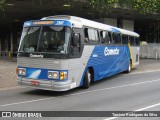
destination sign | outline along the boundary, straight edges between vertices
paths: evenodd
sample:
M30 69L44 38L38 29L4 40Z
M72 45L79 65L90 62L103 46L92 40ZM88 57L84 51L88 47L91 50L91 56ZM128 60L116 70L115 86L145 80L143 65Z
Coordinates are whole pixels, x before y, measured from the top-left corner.
M27 21L24 23L24 27L35 26L47 26L45 25L50 26L54 26L52 25L59 26L66 26L71 27L72 25L72 23L70 21L66 20L40 20L38 21Z
M34 25L45 25L50 24L54 24L54 21L38 21L31 23Z

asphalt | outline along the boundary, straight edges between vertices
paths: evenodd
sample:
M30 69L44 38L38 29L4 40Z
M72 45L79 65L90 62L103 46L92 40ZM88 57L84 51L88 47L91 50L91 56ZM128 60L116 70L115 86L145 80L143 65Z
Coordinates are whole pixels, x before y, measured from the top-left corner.
M160 60L150 59L140 59L140 65L129 74L119 74L103 80L93 83L89 89L83 89L79 88L64 92L55 92L51 91L39 90L33 88L25 87L23 88L18 85L16 81L16 71L15 73L16 65L16 60L0 59L0 86L1 84L0 93L0 111L134 111L138 110L153 111L159 111L160 107L160 98L159 94L160 82L160 73L159 75L160 67ZM73 118L60 117L56 118L42 118L42 120L78 120L85 119L81 117L79 118ZM159 118L153 118L143 118L142 119L136 118L119 118L116 120L149 120L151 119L155 120L159 120ZM105 117L101 118L92 117L85 120L106 120L109 119ZM22 118L12 118L12 120L18 120ZM28 120L28 118L23 118L24 120ZM39 120L39 117L34 119Z
M15 57L14 59L12 59L0 58L0 90L15 89L20 88L22 87L18 85L16 81L17 76L16 73L16 67L17 65ZM135 70L134 68L130 74L136 74L146 72L156 71L160 71L160 60L152 59L140 59L140 64Z
M0 94L1 97L0 102L0 111L71 111L71 115L73 111L134 111L139 110L150 111L154 110L155 111L159 111L160 107L160 98L159 94L160 82L160 77L159 70L155 72L151 72L138 74L120 74L97 82L91 85L90 89L75 89L65 92L57 92L40 90L29 88L18 89L1 91ZM82 117L78 118L64 118L58 117L60 118L47 118L49 120L79 120L83 119ZM103 118L98 118L86 118L86 120L106 120L109 119L105 117ZM159 120L159 118L153 118L142 118L144 120L148 120L152 119L155 120ZM130 120L130 118L119 118L116 120ZM131 120L143 120L141 119L131 118ZM17 118L13 118L13 120L18 120ZM149 107L153 105L155 107ZM40 118L34 118L37 120ZM24 118L26 120L29 118ZM46 118L42 118L45 120Z

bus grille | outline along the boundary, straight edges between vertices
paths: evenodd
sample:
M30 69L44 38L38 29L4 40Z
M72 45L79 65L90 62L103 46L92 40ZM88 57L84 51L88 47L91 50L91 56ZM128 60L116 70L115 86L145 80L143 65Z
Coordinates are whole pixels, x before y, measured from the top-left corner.
M56 70L63 69L67 69L68 67L68 62L67 60L63 60L63 61L59 59L52 59L38 58L34 58L22 57L18 57L17 60L18 67L19 66L27 67L40 68L55 69L55 70L58 69Z

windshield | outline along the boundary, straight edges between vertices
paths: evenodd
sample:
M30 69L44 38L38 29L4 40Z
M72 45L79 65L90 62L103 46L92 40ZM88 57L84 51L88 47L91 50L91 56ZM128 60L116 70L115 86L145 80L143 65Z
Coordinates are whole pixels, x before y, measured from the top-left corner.
M64 27L48 26L45 26L41 27L27 27L23 29L20 45L19 50L21 52L48 52L63 53L67 53L68 51L68 43L70 38L71 30L69 27Z

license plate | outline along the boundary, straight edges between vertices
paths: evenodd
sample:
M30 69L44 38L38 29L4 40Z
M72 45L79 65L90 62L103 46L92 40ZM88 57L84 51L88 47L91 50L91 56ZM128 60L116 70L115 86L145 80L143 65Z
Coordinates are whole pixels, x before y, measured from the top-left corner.
M31 84L34 86L39 86L40 84L40 82L38 81L33 81L35 80L31 81Z

